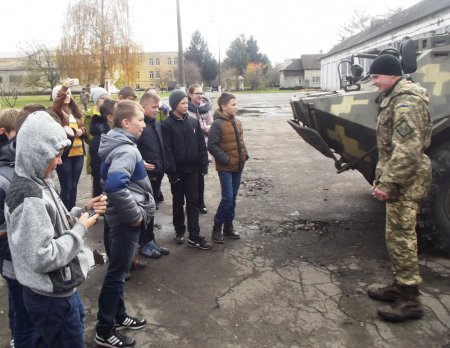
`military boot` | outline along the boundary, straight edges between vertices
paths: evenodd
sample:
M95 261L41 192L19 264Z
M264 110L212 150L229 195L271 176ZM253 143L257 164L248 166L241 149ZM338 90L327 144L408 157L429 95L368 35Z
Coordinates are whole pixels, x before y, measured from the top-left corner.
M423 310L419 298L419 293L418 286L401 286L402 293L400 297L392 305L383 307L378 309L378 315L383 319L387 321L394 322L398 322L415 319L420 319L423 315Z
M367 292L369 296L373 298L381 301L392 302L398 299L402 293L401 286L399 285L394 281L393 283L387 286L378 288L369 288Z
M225 235L233 239L239 239L240 237L239 233L235 230L232 222L225 222L223 231Z
M222 226L213 226L212 237L212 241L215 243L223 243L224 241L222 231Z

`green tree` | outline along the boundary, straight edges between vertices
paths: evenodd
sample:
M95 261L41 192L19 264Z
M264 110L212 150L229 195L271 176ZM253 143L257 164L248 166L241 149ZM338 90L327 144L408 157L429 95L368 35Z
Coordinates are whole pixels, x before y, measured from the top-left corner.
M86 82L97 81L102 85L106 78L113 78L119 75L122 82L133 85L136 79L138 66L142 55L142 48L132 40L128 0L79 0L74 3L68 5L67 14L58 56L58 60L62 71L69 76L77 77Z
M192 35L191 41L189 46L184 53L184 57L187 62L191 62L196 64L200 71L202 79L209 84L215 79L218 74L218 63L213 57L209 50L206 42L199 31L195 31Z
M232 41L226 53L226 56L223 63L225 69L236 69L238 75L243 75L246 67L249 61L246 44L246 39L244 34L242 34L233 41Z
M237 70L239 75L243 75L249 63L261 63L265 66L269 61L266 55L259 52L259 48L256 41L252 36L247 40L244 34L242 34L234 40L230 45L226 53L226 57L223 63L225 68L233 68Z

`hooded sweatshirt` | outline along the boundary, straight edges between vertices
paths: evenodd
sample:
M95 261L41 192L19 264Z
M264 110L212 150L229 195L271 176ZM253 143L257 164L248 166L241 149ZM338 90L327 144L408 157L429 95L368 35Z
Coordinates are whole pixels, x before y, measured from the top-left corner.
M14 173L15 149L15 140L3 144L0 149L0 232L6 232L6 222L4 214L4 204L6 196L6 192L8 192L11 180ZM10 250L9 248L7 236L0 237L0 273L4 276L10 279L16 279L12 263Z
M23 285L42 295L60 297L69 296L75 292L77 286L85 280L89 266L87 255L87 250L83 248L83 237L87 230L83 224L77 223L74 216L66 210L54 188L53 183L49 180L44 178L44 173L51 160L57 156L59 151L71 143L62 127L51 118L49 114L43 111L38 111L28 116L17 137L15 173L12 178L10 187L6 196L5 211L8 240L17 280ZM77 208L72 211L81 214L81 209Z
M132 226L137 224L142 217L144 224L149 223L155 212L155 203L150 182L145 169L143 160L136 144L136 140L131 133L119 128L111 129L107 134L102 134L99 149L99 154L102 161L101 173L104 186L104 191L108 197L108 204L105 216L108 225L112 227L116 226L121 223Z

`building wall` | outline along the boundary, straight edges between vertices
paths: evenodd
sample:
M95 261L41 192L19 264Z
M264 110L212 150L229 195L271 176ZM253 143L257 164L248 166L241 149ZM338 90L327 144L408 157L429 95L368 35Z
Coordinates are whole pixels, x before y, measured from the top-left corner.
M407 26L400 28L395 32L391 32L379 37L330 56L324 57L321 61L321 89L326 90L338 90L340 86L338 71L338 65L342 60L349 59L353 53L365 53L376 50L392 47L397 47L404 37L408 36L414 39L430 36L432 31L436 34L442 34L450 30L450 11L444 11L439 14ZM364 73L368 72L369 62L366 61L362 64L365 69ZM345 75L345 67L344 72Z
M169 83L177 80L176 72L178 68L178 52L153 52L149 53L145 53L138 69L138 73L135 89L145 89L152 86L161 89L167 89Z
M280 87L283 88L292 88L302 86L304 85L304 80L303 76L300 71L282 71L280 74Z
M315 70L305 70L305 73L304 82L303 86L309 88L320 88L321 70L317 69Z

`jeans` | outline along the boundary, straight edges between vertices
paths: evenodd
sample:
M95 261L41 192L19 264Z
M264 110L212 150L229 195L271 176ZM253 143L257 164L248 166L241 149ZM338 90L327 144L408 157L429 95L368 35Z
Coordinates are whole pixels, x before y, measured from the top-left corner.
M55 347L74 348L80 348L84 347L84 319L85 315L84 308L80 295L77 291L73 295L66 297L53 297L37 294L27 287L23 287L23 298L25 306L30 317L35 326L36 332L38 336L37 342L37 346L51 348Z
M220 180L221 188L221 200L214 218L214 226L222 226L224 222L231 222L234 220L235 214L236 199L239 189L241 181L241 172L231 172L219 171L218 174Z
M134 227L120 223L118 226L110 227L109 236L110 244L108 268L103 283L99 298L99 309L97 315L98 322L96 326L97 333L101 335L105 335L113 330L115 322L121 322L127 317L124 299L124 291L125 277L129 271L139 237L140 231L140 227Z
M155 240L154 229L154 217L152 217L151 221L150 221L145 228L143 224L142 227L141 232L139 240L139 246L143 246L149 242Z
M8 287L9 311L10 317L10 327L13 333L13 336L16 348L31 348L36 346L36 337L34 325L29 316L25 307L22 291L23 287L17 280L4 277Z
M185 222L184 207L185 199L186 197L186 210L189 235L194 238L198 237L200 232L199 221L198 190L198 170L190 173L184 173L178 182L171 184L171 188L173 204L173 224L177 235L183 235L186 229Z
M56 168L61 188L60 197L69 212L76 204L77 192L77 187L80 176L83 168L84 156L76 156L72 157L68 157L63 160L61 165Z

